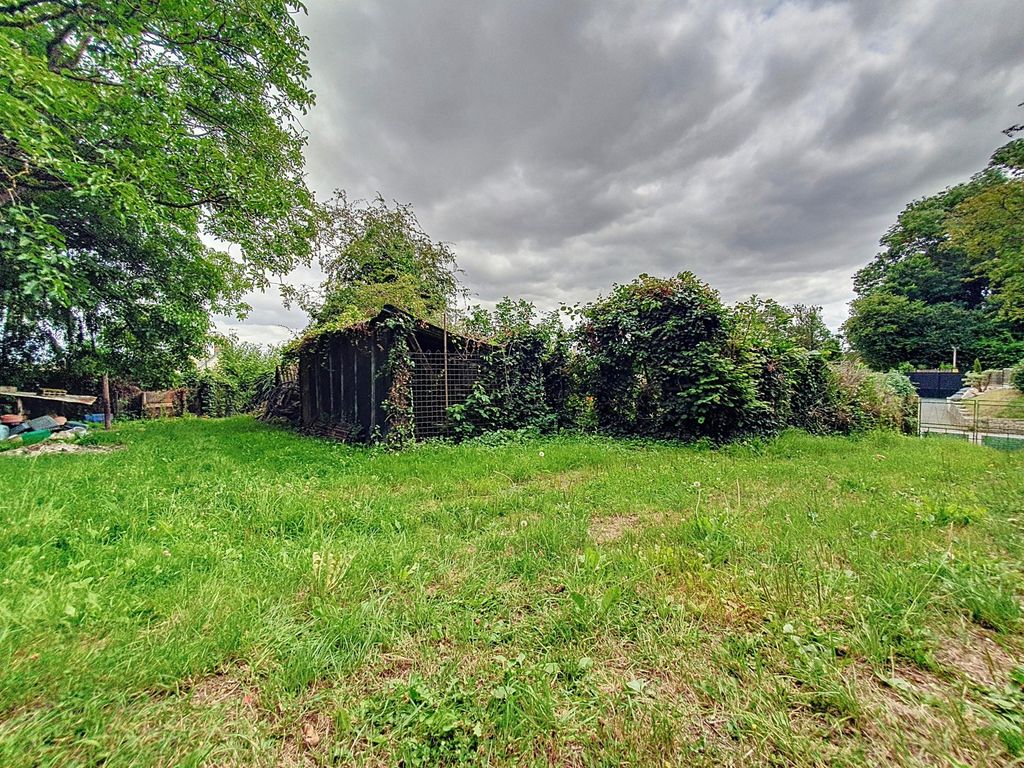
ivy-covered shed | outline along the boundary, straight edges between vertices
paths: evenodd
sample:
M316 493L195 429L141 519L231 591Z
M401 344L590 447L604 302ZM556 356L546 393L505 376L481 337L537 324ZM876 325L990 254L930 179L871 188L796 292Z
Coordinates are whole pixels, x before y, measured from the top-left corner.
M321 329L305 338L298 348L298 376L301 405L301 426L309 432L359 442L420 440L445 434L448 408L465 402L480 374L481 356L488 345L412 316L396 307L387 306L373 318L341 327Z

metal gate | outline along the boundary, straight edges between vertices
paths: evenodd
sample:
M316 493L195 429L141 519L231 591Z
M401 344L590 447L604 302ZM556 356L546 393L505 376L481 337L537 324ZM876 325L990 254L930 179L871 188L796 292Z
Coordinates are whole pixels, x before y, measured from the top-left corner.
M919 408L919 429L921 436L968 440L974 443L1007 450L1024 450L1024 406L997 402L988 402L971 399L957 401L938 398L921 398Z

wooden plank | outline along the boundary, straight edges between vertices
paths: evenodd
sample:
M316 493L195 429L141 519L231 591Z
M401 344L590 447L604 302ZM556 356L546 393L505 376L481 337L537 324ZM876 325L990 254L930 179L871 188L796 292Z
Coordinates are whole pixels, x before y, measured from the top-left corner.
M108 375L104 374L102 378L102 388L104 411L104 430L108 432L111 426L112 416L110 392Z
M5 396L17 399L29 399L85 405L91 405L99 399L95 396L70 394L60 395L43 395L38 393L14 390L10 389L0 390L0 396Z

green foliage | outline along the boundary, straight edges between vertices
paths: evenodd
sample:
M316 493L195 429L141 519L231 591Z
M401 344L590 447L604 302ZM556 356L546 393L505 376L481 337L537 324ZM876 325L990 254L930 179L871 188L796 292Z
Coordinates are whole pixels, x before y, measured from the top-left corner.
M674 278L660 279L643 275L631 284L616 286L610 295L581 309L582 322L577 335L586 369L585 391L593 397L599 429L611 434L682 438L706 437L724 441L751 429L766 409L757 399L757 369L747 351L730 343L731 320L717 293L690 273L682 273Z
M735 345L748 350L757 371L757 396L764 409L758 420L758 431L762 433L776 432L794 423L813 432L825 433L833 430L836 426L829 421L834 405L829 395L829 387L816 373L828 371L825 361L839 357L840 351L839 339L823 323L820 307L800 305L786 307L771 299L762 299L756 295L732 308L733 325L732 336Z
M778 353L798 349L810 352L817 352L827 359L834 359L840 355L840 345L838 337L826 326L822 318L820 306L802 305L784 306L772 299L765 299L755 295L747 300L736 304L732 309L734 338L753 348L770 349Z
M385 318L382 323L393 334L388 356L383 368L383 378L390 383L387 395L383 403L383 408L387 417L387 443L393 447L402 447L412 443L415 436L415 426L411 387L414 364L409 345L409 339L414 327L414 320L411 315L397 314Z
M25 238L36 243L31 258L59 257L64 250L62 222L40 205L50 191L68 192L138 224L173 223L237 244L256 274L267 268L283 272L306 247L309 196L302 179L302 133L294 114L312 104L313 95L303 84L308 75L305 41L292 18L299 5L281 0L256 4L246 0L226 0L213 6L192 0L141 6L121 0L98 0L85 4L34 2L15 4L0 16L0 64L4 86L0 91L0 129L5 180L3 222L17 231L29 225ZM36 279L36 285L63 284L69 291L78 277L63 259L53 279ZM38 276L26 259L24 287Z
M1011 383L1016 389L1022 393L1024 393L1024 360L1022 360L1013 367L1011 375Z
M905 374L894 371L885 374L874 372L862 365L848 362L832 365L819 356L811 354L796 361L792 375L791 424L814 434L848 434L878 429L910 433L916 432L918 398L914 387Z
M373 317L387 304L393 305L420 319L441 323L447 315L451 319L454 300L459 292L455 254L446 243L434 242L422 229L410 205L396 204L392 207L380 196L371 201L349 201L342 191L323 207L317 246L317 258L326 278L318 289L286 287L283 292L286 301L296 303L312 315L315 327L339 323L346 325Z
M839 380L835 368L818 354L807 354L794 360L791 370L790 423L813 434L825 434L844 431L848 421L842 411L842 399Z
M26 375L44 377L56 370L66 383L98 371L130 375L146 385L165 384L204 341L210 311L245 311L239 300L246 287L266 284L268 273L284 273L308 255L313 226L312 198L303 181L303 131L295 117L313 102L304 82L308 74L304 41L291 15L301 7L285 0L151 3L97 0L86 3L34 1L11 4L0 12L0 226L0 364L21 368L30 360L40 368ZM203 246L199 233L240 246L236 262Z
M37 299L19 290L20 266L0 256L0 366L14 383L90 390L103 373L134 381L144 388L159 388L175 382L203 350L210 328L210 310L230 311L226 297L239 295L245 282L238 266L228 256L210 249L174 227L155 226L144 231L114 217L108 210L92 209L69 195L53 193L46 200L60 214L77 278L70 293L61 298L48 293Z
M847 421L838 431L853 432L877 429L900 431L909 434L916 433L918 398L914 386L905 375L895 371L880 373L872 371L862 365L843 363L837 367L840 393L842 397L840 413L848 414Z
M1024 175L1024 161L1024 140L1018 139L1000 149L993 157L990 166L1001 174L997 181L961 203L954 211L949 223L950 244L962 249L974 272L987 278L991 293L989 300L999 316L1017 330L1024 329Z
M212 345L214 355L212 364L197 372L189 383L202 415L222 417L252 412L265 402L274 385L276 368L280 361L280 354L278 350L239 340L235 334L214 337Z
M996 151L988 167L969 181L908 205L881 242L883 250L855 276L856 298L844 330L851 345L871 367L884 370L906 362L923 367L937 367L950 360L954 344L968 360L977 356L986 367L1005 367L1024 354L1024 249L1021 212L1024 208L1024 178L1020 175L1024 141L1016 140Z
M480 377L466 401L449 409L449 418L454 436L465 438L484 433L526 429L545 432L568 424L570 382L568 337L556 312L539 318L536 309L530 302L503 298L491 313L477 305L459 325L465 332L488 338L488 346L483 350Z
M578 311L582 322L569 336L554 315L538 323L534 308L527 302L504 299L493 313L475 307L464 326L471 332L489 335L496 346L486 353L479 383L465 403L449 409L454 434L459 437L527 429L546 431L558 427L593 429L614 435L724 442L735 438L774 434L793 425L817 434L860 432L872 429L914 430L918 400L912 386L903 374L873 374L862 365L830 363L828 357L836 353L836 338L824 327L816 308L787 309L772 301L754 297L729 312L710 288L688 273L665 280L644 276ZM822 348L808 352L806 345Z

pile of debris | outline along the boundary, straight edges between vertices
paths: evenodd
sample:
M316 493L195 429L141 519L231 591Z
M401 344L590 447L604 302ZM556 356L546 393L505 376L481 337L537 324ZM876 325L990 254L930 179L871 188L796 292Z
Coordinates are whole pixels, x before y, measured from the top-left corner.
M298 381L288 380L275 385L267 395L266 400L259 418L264 421L272 423L285 423L293 425L299 425L301 416L301 399Z
M31 446L51 440L58 441L73 441L87 434L90 429L85 422L71 421L62 416L45 415L32 419L26 419L22 414L5 414L0 417L0 443L5 447L12 445Z

